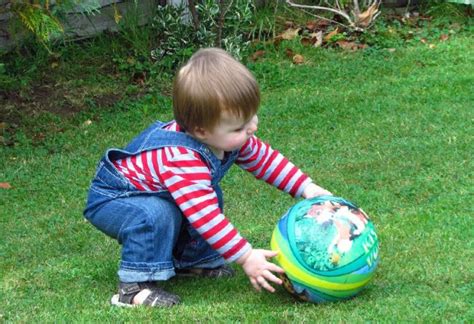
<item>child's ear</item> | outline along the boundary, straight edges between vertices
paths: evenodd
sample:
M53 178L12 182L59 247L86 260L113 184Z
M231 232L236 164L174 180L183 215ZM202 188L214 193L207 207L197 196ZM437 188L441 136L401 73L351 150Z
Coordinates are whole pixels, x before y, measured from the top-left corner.
M193 132L193 136L194 136L200 140L204 140L206 139L208 135L208 131L205 129L201 127L195 127Z

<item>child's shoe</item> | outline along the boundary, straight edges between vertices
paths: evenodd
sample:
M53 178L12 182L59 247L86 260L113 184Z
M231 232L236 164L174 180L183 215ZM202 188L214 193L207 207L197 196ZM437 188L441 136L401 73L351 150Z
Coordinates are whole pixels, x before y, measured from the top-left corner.
M173 306L180 303L180 298L176 295L167 292L160 288L158 288L155 282L124 283L120 281L119 290L119 294L114 295L111 300L111 304L116 306L123 307L132 307L139 306L139 304L133 304L133 300L136 295L142 291L146 289L150 290L150 294L146 297L141 305L144 305L152 307L168 307Z
M175 269L177 276L184 277L193 277L216 278L226 278L231 277L235 275L235 271L228 265L224 265L216 268L197 268Z

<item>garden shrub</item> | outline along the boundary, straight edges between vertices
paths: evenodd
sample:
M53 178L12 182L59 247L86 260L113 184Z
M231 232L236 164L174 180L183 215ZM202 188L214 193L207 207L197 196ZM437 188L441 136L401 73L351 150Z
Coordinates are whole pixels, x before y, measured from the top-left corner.
M225 7L223 12L216 1L206 0L196 5L196 10L199 20L198 25L192 23L192 17L185 6L159 6L152 23L159 39L159 45L152 52L152 56L158 64L168 70L172 70L188 59L197 48L217 46L225 49L240 60L250 44L244 32L252 22L254 11L252 2L241 0L233 1ZM219 31L221 33L219 45Z

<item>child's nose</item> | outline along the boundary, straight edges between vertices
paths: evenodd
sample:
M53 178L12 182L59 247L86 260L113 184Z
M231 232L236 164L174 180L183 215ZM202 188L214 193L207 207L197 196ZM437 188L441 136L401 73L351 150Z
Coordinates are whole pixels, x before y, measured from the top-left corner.
M250 135L252 135L257 131L258 127L257 128L258 123L258 119L254 118L251 122L247 130L247 134Z

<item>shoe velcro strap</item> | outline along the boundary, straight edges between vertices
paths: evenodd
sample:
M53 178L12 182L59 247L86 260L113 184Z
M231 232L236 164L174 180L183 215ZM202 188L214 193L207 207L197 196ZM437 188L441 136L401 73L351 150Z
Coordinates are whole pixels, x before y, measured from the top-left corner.
M135 294L142 290L141 289L138 283L129 283L125 284L122 284L120 288L120 294L122 295L126 295Z
M180 303L180 301L179 297L173 294L171 294L161 289L155 288L146 298L142 304L154 307L168 307Z

